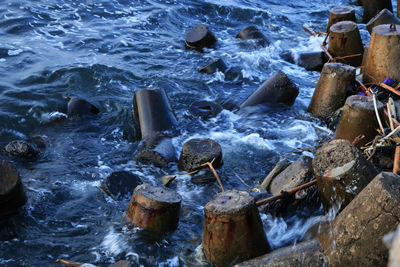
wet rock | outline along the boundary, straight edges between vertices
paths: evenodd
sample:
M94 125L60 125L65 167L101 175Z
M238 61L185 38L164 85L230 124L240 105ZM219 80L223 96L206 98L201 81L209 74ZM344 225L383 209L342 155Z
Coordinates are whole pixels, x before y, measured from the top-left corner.
M5 146L3 151L9 156L12 157L16 157L20 158L29 159L31 160L36 158L40 152L36 145L27 141L23 140L14 140Z
M274 195L278 194L282 191L287 191L307 182L311 181L313 177L312 163L312 159L308 157L301 157L290 165L273 179L269 187L269 192Z
M329 266L328 262L319 243L317 239L313 239L313 240L302 242L293 246L288 247L276 250L270 253L245 262L235 265L235 266L239 267L243 267L276 266Z
M196 101L191 104L189 108L189 113L194 117L200 117L204 119L215 117L222 111L222 107L216 103L209 101L201 100L203 101Z
M99 113L99 109L97 107L85 100L77 97L73 97L69 100L67 110L68 117L76 117L85 116L93 114L97 114Z
M205 47L212 47L217 40L207 26L203 24L199 24L192 29L187 32L186 35L185 39L186 43L186 47L194 49L201 49Z
M182 199L178 193L164 187L154 186L147 184L141 184L134 191L127 210L126 212L126 216L129 222L134 225L155 232L167 232L175 230L178 226L179 220L179 213Z
M328 209L332 206L343 208L376 176L378 172L372 164L366 160L360 151L347 140L340 139L338 140L333 140L322 145L316 152L312 163L314 172L318 182L318 189L325 208Z
M26 196L24 192L23 186L18 173L12 164L6 161L0 161L0 220L9 217L17 212L19 208L25 204L26 200Z
M282 51L284 52L280 53L280 57L286 61L290 63L294 64L296 63L295 58L295 57L292 51L288 50L286 51Z
M134 116L137 124L139 125L141 134L141 138L151 138L158 135L163 134L167 131L172 131L177 123L175 116L169 102L168 98L164 89L142 89L135 93L133 101L134 112Z
M400 25L400 19L393 15L394 14L387 9L384 9L381 11L366 24L367 29L369 32L371 34L374 27L379 25L386 24L395 24Z
M126 197L131 195L133 191L138 185L142 183L141 179L136 175L130 172L126 171L117 171L112 173L103 181L102 185L102 189L110 196L115 199L120 200Z
M316 51L318 52L307 52L299 53L297 60L297 65L298 65L304 68L309 71L321 71L324 65L327 61L327 59L324 52L320 51Z
M200 168L203 163L210 162L215 158L213 165L216 168L222 165L222 150L220 145L215 141L211 139L205 139L195 138L188 141L183 145L180 156L179 161L178 168L183 171L192 171Z
M132 266L129 261L123 260L121 260L113 264L111 264L107 267L130 267Z
M281 71L277 71L267 80L262 84L261 84L257 90L253 92L250 96L241 103L240 108L262 104L273 104L282 103L291 106L294 102L296 98L299 93L298 87Z
M212 200L207 203L204 208L204 228L202 244L206 256L211 262L217 266L230 266L235 263L239 262L267 253L270 249L254 199L248 192L233 190L220 193Z
M206 66L201 68L199 71L199 72L208 74L212 74L218 71L224 73L227 69L227 67L225 63L222 59L219 59L215 60Z
M243 40L253 40L257 43L255 44L259 46L265 47L269 45L269 42L265 36L259 30L256 26L248 26L237 34L235 38L239 38Z
M382 239L385 234L395 230L400 220L400 176L392 173L387 173L383 172L376 176L352 201L335 219L332 223L332 228L327 229L320 234L319 240L325 254L329 259L332 266L386 266L388 255L387 249L384 245Z
M134 158L137 161L147 164L152 164L157 167L166 168L170 162L176 162L177 160L175 149L170 138L161 136L155 136L143 139L138 151Z

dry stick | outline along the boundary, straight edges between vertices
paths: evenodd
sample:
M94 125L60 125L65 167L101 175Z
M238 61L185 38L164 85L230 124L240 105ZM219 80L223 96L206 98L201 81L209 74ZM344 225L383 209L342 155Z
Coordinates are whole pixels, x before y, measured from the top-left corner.
M400 96L400 92L396 90L392 87L383 83L381 83L378 85L387 90L388 90L393 93L397 95L398 96Z
M164 177L173 177L170 180L166 181L165 185L163 181L164 186L168 186L168 184L169 184L173 181L178 177L189 175L191 175L195 174L199 172L199 170L194 170L196 171L189 172L185 174L170 175L164 176L160 179L162 179Z
M357 136L356 136L352 142L353 145L356 146L365 138L365 135L359 135Z
M272 196L268 198L261 200L257 201L255 205L260 206L272 201L277 200L283 198L286 194L284 194L280 193L280 194ZM315 178L314 180L305 184L299 186L288 191L287 190L287 194L292 195L292 194L296 193L296 192L309 187L316 184L317 182L317 180Z
M336 57L334 58L335 60L339 59L352 58L350 57L362 56L362 54L352 54L354 55L349 55L340 57Z
M382 125L382 123L380 119L379 113L377 108L376 97L374 93L373 95L373 100L374 108L377 120L380 127L380 129L384 136L385 134L385 133L384 129Z
M57 259L56 262L57 263L63 264L68 266L75 267L80 267L84 264L78 262L74 262L66 260L61 259Z
M372 96L372 94L369 90L360 80L356 79L356 81L360 86L364 93L368 96Z
M390 127L393 132L394 129L394 125L392 117L391 107L389 101L387 104L387 109L389 121Z
M202 166L208 166L213 173L221 188L222 193L223 192L225 191L221 181L218 175L212 165L216 158L214 158L211 162L207 162L201 165Z

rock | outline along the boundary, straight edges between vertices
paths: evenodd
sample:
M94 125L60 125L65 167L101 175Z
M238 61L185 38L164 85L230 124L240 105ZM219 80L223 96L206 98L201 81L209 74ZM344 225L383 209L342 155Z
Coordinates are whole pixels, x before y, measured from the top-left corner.
M323 68L319 80L308 108L308 112L312 113L315 116L321 117L325 119L329 118L333 113L344 105L348 91L352 90L355 84L356 68L340 63L326 63Z
M141 134L141 138L151 138L157 135L164 135L171 131L175 128L177 121L174 114L164 89L143 89L137 92L136 92L133 99L134 115L137 124L139 125Z
M208 259L216 266L230 266L234 263L240 262L263 254L269 252L270 249L254 199L248 192L233 190L220 193L212 200L207 203L204 208L204 229L202 243L203 249Z
M186 47L196 49L201 49L205 47L212 47L217 40L207 26L203 24L199 24L192 29L187 32L186 35L185 39L186 43Z
M384 245L382 239L385 234L395 230L400 220L400 176L392 173L387 173L383 172L376 176L351 202L335 219L332 223L332 228L327 229L320 234L319 240L325 254L329 259L332 266L386 266L388 255L387 249Z
M69 101L68 103L67 112L68 117L76 117L85 116L93 114L97 114L99 113L99 109L98 108L87 101L83 99L76 97L72 97Z
M327 61L327 59L324 52L320 51L316 52L305 52L299 53L296 64L304 68L309 71L321 71L324 65Z
M269 192L274 195L279 194L282 190L287 191L307 182L311 181L313 177L312 163L312 159L308 157L301 157L290 165L273 179L269 187Z
M166 232L173 231L178 227L179 219L179 213L182 199L179 194L165 187L154 186L147 184L143 184L138 186L137 186L132 195L126 214L129 223L147 230L158 232Z
M382 10L366 24L367 29L371 35L374 27L379 25L386 24L395 24L400 25L400 19L393 15L393 13L388 10L386 8Z
M268 267L279 266L329 266L328 262L323 253L323 251L317 239L314 239L309 241L299 243L293 246L288 247L279 249L267 254L245 262L236 265L234 266L241 267L255 267L268 266Z
M282 103L291 106L294 102L296 98L299 93L298 87L281 71L277 71L267 80L262 84L261 84L257 90L253 92L250 96L241 103L240 108L262 104L273 104Z
M182 148L179 160L178 168L183 171L187 171L189 172L201 168L201 165L207 162L211 162L215 158L213 165L216 169L222 165L222 150L220 145L215 141L211 139L205 139L195 138L191 139L185 143Z
M9 156L13 157L17 157L31 160L36 158L40 152L38 148L33 144L24 140L14 140L5 146L3 151Z
M26 197L23 186L17 171L12 164L6 161L0 161L0 220L9 217L17 212L20 207L24 205L26 201Z
M170 162L176 162L177 160L175 149L170 138L161 136L155 136L143 139L138 151L134 158L134 160L147 164L152 164L157 167L166 168Z
M349 141L340 139L338 140L333 140L322 145L316 152L312 163L314 172L317 179L319 192L323 203L326 209L328 209L333 206L342 209L376 176L378 172L372 164L366 160L362 153Z
M196 101L191 104L189 108L189 113L194 117L200 117L204 119L215 117L222 111L222 107L216 103L209 101L202 100L200 101Z
M130 172L126 171L117 171L110 174L102 183L102 189L110 196L115 199L120 200L126 197L127 195L130 196L135 188L142 183L141 179L136 175Z
M333 139L345 139L351 142L358 136L362 135L366 136L356 146L361 146L373 140L378 133L375 129L379 129L379 125L377 120L372 97L356 95L348 97L342 110L341 116ZM384 104L377 100L377 108L381 121L384 122Z
M224 73L227 69L227 67L225 63L222 59L219 59L215 60L206 66L201 68L199 71L199 72L208 74L212 74L218 71Z
M253 40L257 43L255 44L259 46L265 47L269 45L269 41L267 39L259 30L256 26L248 26L237 34L235 38L239 38L243 40Z

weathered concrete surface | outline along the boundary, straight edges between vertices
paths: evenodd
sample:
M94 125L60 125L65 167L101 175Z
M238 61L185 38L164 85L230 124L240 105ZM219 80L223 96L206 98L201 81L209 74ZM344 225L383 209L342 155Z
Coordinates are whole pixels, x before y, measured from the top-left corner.
M393 15L394 14L387 9L384 9L381 11L366 24L367 29L369 32L371 34L374 27L379 25L386 24L395 24L399 25L400 23L400 19Z
M328 32L331 26L341 21L351 21L356 22L355 12L354 8L353 8L349 6L336 6L331 9L328 23L327 32Z
M388 255L388 251L383 243L382 239L385 234L395 230L400 221L400 176L392 173L382 172L373 179L334 220L332 224L332 228L322 232L319 238L320 243L330 261L333 266L386 266Z
M215 167L220 167L222 164L222 151L221 147L218 142L211 139L193 138L195 139L191 139L184 144L181 151L178 168L185 171L192 171L200 168L203 163L210 162L215 158L213 165Z

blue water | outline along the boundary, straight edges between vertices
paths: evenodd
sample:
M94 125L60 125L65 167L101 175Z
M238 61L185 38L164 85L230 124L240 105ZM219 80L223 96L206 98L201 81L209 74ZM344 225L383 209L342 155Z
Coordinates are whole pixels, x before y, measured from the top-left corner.
M28 202L12 223L13 239L0 242L0 266L59 266L54 260L61 258L103 266L121 259L126 259L136 266L197 266L202 264L198 251L201 242L204 204L220 190L216 183L194 185L188 176L177 179L171 187L183 196L179 228L174 232L157 237L136 228L128 229L121 218L130 200L114 201L100 189L101 181L113 171L127 170L139 175L146 182L159 185L161 176L178 172L176 163L164 169L135 162L133 158L140 143L136 138L132 109L132 99L135 92L144 88L165 88L179 123L179 135L172 140L178 154L185 140L195 137L214 138L223 148L224 166L218 170L226 189L249 190L238 178L237 174L251 187L259 183L278 161L284 157L294 161L300 156L293 152L319 144L319 140L330 138L332 134L321 122L307 114L306 110L319 76L318 72L309 72L280 58L279 54L286 49L294 52L316 50L324 37L311 38L300 28L305 22L323 31L326 27L329 9L336 5L349 5L349 0L294 1L267 0L211 0L207 1L107 0L66 1L56 0L2 0L0 4L0 126L0 148L12 140L25 139L38 135L45 139L47 148L37 161L30 162L14 160L26 189ZM260 110L239 114L225 109L218 117L205 121L188 116L188 107L194 100L207 100L239 104L276 70L283 70L300 88L300 93L293 107ZM308 217L294 215L288 219L267 215L262 217L268 238L273 249L300 242L309 222L317 220L310 213ZM52 115L71 95L87 99L101 109L96 118L58 122ZM218 40L216 47L203 53L184 49L184 36L189 29L200 23L207 24ZM245 47L234 36L242 29L250 25L256 25L270 41L270 46L263 48ZM206 76L197 70L217 57L223 58L227 65L238 70L238 74L228 79L221 73ZM359 25L364 40L369 37L364 25ZM361 19L362 9L355 6L357 15Z

